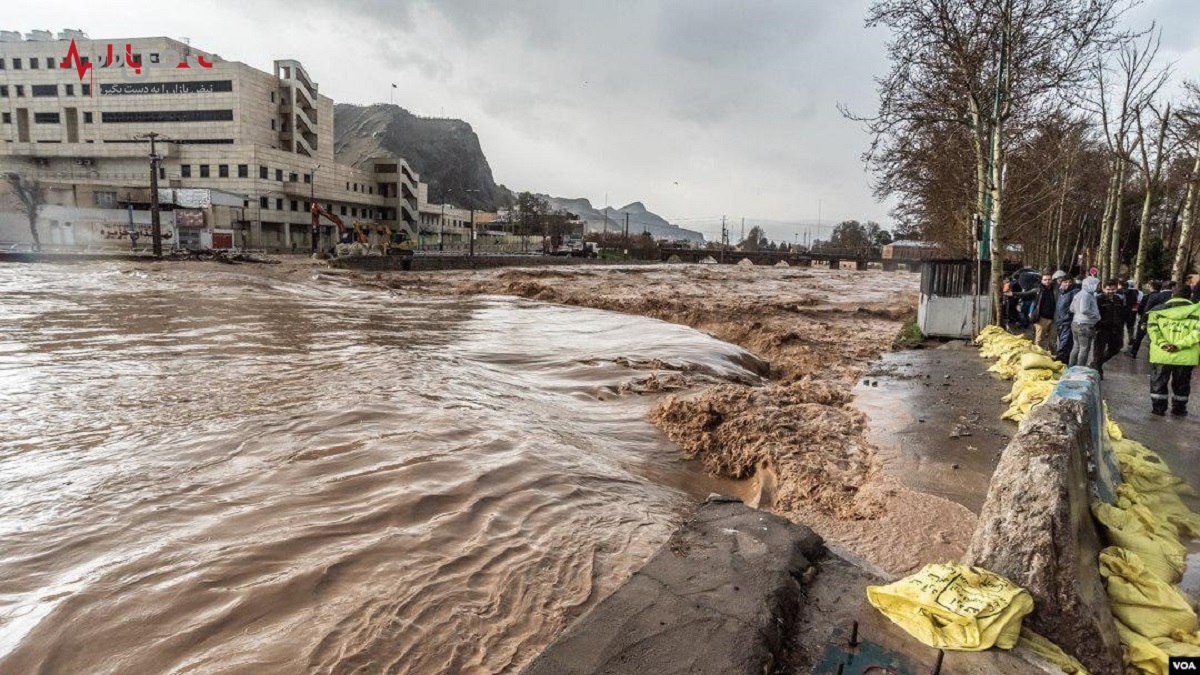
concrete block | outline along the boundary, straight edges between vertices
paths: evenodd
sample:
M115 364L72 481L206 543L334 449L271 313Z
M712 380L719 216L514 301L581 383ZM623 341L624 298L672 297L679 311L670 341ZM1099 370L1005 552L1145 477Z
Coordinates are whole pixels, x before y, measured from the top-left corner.
M1097 557L1103 541L1091 516L1093 458L1104 453L1104 436L1095 419L1103 415L1094 370L1072 369L1050 398L1029 414L1000 458L964 562L997 572L1028 590L1035 600L1035 609L1025 624L1076 656L1094 675L1117 675L1121 674L1121 650L1108 602L1098 571Z
M774 672L783 659L786 640L800 609L803 592L798 577L825 552L820 538L807 528L731 500L709 500L690 522L681 527L658 553L624 585L582 617L525 669L525 675L720 673L725 674Z

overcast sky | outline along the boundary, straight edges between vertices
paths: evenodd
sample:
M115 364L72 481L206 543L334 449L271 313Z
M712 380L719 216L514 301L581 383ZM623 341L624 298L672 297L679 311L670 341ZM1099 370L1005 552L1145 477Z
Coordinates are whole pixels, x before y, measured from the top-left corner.
M722 214L729 217L736 238L742 220L765 225L772 239L791 239L819 218L827 225L848 218L888 221L888 206L874 201L860 158L868 140L856 124L839 116L838 102L865 113L874 111L874 75L886 72L885 32L862 27L868 0L668 0L653 2L598 0L322 0L98 1L10 2L0 5L0 30L80 28L96 39L150 36L187 37L198 48L269 71L275 58L297 58L334 101L365 104L392 100L416 114L462 118L475 128L497 181L513 189L585 198L617 207L636 200L672 221L716 238ZM1130 19L1141 26L1156 18L1164 27L1164 51L1182 77L1200 75L1200 0L1149 0Z

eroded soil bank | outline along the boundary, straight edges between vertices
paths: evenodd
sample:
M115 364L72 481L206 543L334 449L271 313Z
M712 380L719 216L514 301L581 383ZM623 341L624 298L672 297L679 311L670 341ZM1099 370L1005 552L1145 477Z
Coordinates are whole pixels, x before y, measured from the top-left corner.
M907 272L863 272L732 266L665 265L632 267L547 269L505 269L427 273L347 274L361 284L382 286L399 293L499 294L635 314L687 325L743 347L770 363L763 382L710 384L667 395L650 410L649 418L690 456L716 476L755 481L758 505L813 528L832 546L888 574L904 574L928 562L960 558L976 522L969 510L940 497L908 490L885 474L879 454L865 439L866 416L852 405L852 391L865 367L889 347L903 320L915 313L918 277ZM682 372L678 380L637 382L632 391L640 393L701 386Z

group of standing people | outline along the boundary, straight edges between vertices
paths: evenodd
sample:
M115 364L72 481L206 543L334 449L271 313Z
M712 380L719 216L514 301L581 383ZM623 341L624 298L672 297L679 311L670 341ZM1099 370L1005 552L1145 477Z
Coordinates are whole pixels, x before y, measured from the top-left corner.
M1101 283L1094 268L1080 283L1063 271L1042 273L1039 280L1035 273L1015 274L1005 290L1006 309L1004 313L1009 327L1034 327L1034 342L1055 355L1056 359L1071 366L1081 365L1096 369L1103 379L1103 366L1129 343L1128 354L1135 359L1145 338L1150 337L1151 389L1151 413L1165 416L1169 407L1172 414L1186 415L1193 369L1200 364L1200 279L1191 284L1155 281L1150 284L1151 293L1143 293L1131 279L1126 285L1112 279Z

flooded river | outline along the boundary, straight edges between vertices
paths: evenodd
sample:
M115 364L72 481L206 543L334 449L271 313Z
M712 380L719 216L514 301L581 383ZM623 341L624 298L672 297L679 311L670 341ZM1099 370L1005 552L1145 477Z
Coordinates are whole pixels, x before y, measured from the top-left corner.
M526 662L575 616L635 570L704 494L730 488L700 474L643 418L652 398L620 393L622 384L651 374L627 364L655 359L717 378L750 378L746 352L687 328L637 317L500 298L427 298L356 289L327 276L282 281L222 267L112 265L3 265L0 275L0 673L181 673L506 672Z

